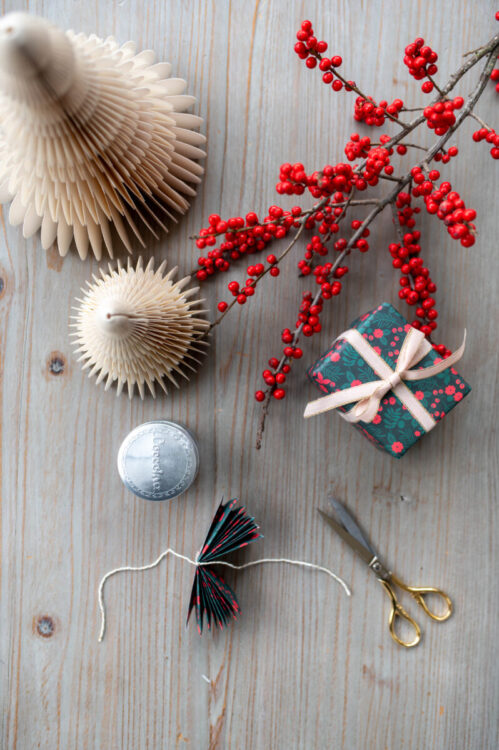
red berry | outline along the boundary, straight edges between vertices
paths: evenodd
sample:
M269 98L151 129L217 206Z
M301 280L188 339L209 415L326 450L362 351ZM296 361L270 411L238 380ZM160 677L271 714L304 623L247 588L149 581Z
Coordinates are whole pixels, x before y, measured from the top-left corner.
M276 388L273 392L272 396L278 400L284 399L285 395L285 390L281 388Z
M261 402L265 399L265 395L263 391L259 390L254 394L256 401Z
M228 304L224 301L220 301L217 306L219 311L222 313L226 311L228 307Z

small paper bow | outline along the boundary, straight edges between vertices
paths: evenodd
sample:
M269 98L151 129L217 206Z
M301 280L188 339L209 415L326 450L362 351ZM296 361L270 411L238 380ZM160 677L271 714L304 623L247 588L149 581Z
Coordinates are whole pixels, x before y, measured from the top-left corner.
M391 390L395 391L400 400L407 405L411 401L411 412L426 429L431 429L428 416L434 424L432 417L407 388L403 387L403 381L416 381L432 377L449 368L461 358L465 348L466 332L465 330L462 345L450 356L431 366L412 370L431 348L422 332L411 327L404 340L394 370L381 358L359 332L353 329L343 334L341 338L345 338L355 347L376 373L380 375L380 379L329 394L308 403L304 413L306 418L353 402L357 402L351 410L340 415L349 422L372 422L379 409L381 400Z

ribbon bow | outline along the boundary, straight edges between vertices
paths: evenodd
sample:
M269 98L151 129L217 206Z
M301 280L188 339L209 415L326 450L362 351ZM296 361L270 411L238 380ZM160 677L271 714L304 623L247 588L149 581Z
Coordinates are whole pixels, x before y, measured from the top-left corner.
M426 431L432 430L436 423L432 416L404 383L404 381L416 381L432 377L449 368L461 358L465 350L466 330L461 346L447 358L431 366L412 370L418 363L432 348L422 332L411 327L404 340L394 370L377 353L364 337L355 329L348 330L340 337L350 343L381 379L372 381L326 395L308 403L304 413L305 418L351 403L357 402L351 410L340 415L349 422L372 422L379 409L381 400L389 391L393 391Z

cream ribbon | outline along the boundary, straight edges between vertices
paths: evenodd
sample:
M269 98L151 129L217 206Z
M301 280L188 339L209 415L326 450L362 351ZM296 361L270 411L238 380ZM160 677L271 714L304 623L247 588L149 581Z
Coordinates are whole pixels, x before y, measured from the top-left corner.
M411 327L403 341L394 371L356 329L351 329L342 334L340 338L351 344L360 355L381 379L368 382L326 395L308 403L303 416L307 418L353 402L358 402L351 410L340 414L348 422L372 422L379 409L382 398L391 390L427 432L435 426L436 422L430 414L403 381L416 381L432 377L449 368L461 358L465 350L466 330L461 346L447 358L431 366L419 369L412 369L433 348L422 332Z

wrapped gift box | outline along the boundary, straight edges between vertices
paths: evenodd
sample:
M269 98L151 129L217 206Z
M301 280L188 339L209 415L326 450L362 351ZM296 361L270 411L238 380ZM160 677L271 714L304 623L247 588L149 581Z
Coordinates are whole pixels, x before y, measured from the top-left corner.
M339 336L329 349L308 371L309 377L325 395L381 380L387 383L394 373L406 339L412 327L391 304L385 303L355 320L347 332ZM395 384L382 397L371 421L359 421L352 423L374 444L399 459L423 435L431 429L469 393L471 388L452 365L440 372L418 380L403 379L401 385ZM411 370L418 370L435 365L443 360L421 335L419 355ZM308 405L305 415L321 412L320 400ZM359 405L360 401L337 407L345 415ZM416 334L411 333L409 338L415 338ZM368 344L366 348L360 337Z

